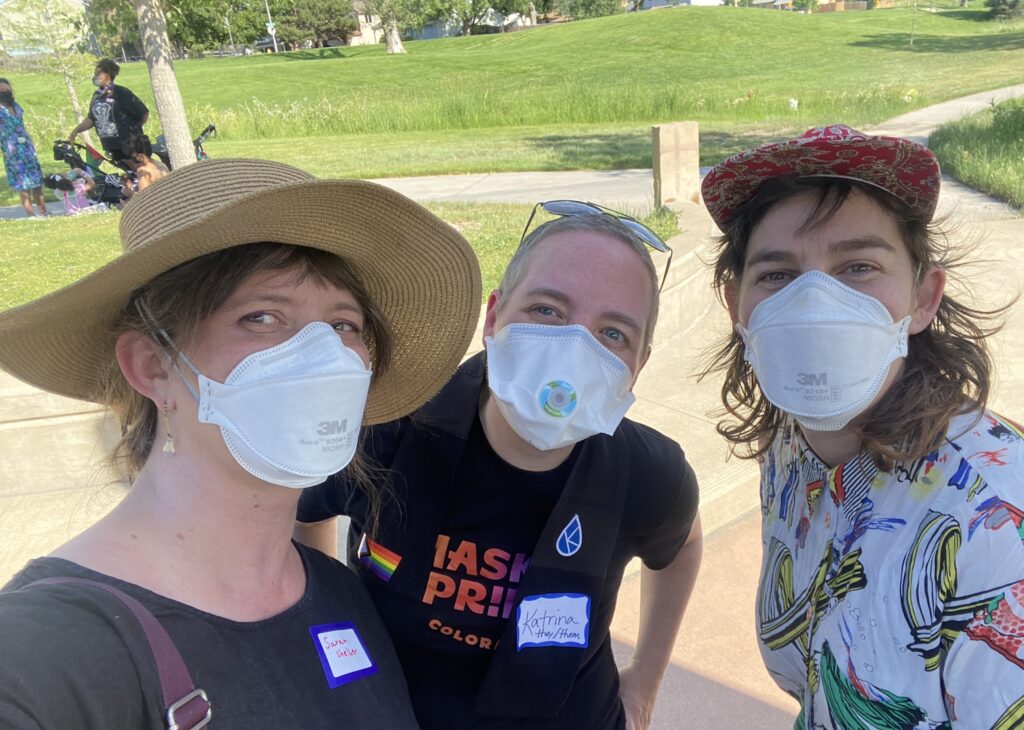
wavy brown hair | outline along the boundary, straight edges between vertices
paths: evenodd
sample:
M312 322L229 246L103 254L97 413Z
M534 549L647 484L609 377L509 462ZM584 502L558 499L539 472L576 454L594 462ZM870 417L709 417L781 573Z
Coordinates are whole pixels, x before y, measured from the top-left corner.
M140 301L158 326L166 332L177 347L187 349L198 324L222 306L247 278L261 272L294 270L297 284L309 278L350 291L364 312L364 336L370 355L375 377L387 370L393 347L390 328L353 269L341 258L329 252L300 246L264 242L238 246L202 256L182 264L158 276L133 292L109 326L107 335L112 345L121 333L134 330L154 335L150 323L144 322L135 301ZM132 388L122 374L112 350L109 365L104 375L103 400L118 417L122 434L111 457L111 463L132 481L149 458L157 433L159 414L155 404ZM361 450L357 450L356 456L347 468L357 485L369 491L372 470L361 457ZM161 342L172 362L176 362L180 352L171 350ZM370 504L376 504L370 491Z
M992 365L985 338L999 329L997 319L1011 304L992 310L973 308L945 292L933 321L924 331L910 337L903 373L869 413L859 431L862 447L880 469L888 471L896 461L922 458L941 444L953 416L985 407L990 392ZM879 188L857 181L832 178L798 178L790 176L767 181L748 202L736 211L725 234L719 237L713 283L719 299L724 303L726 290L743 276L747 249L753 229L776 204L801 193L813 193L817 200L799 231L812 230L830 220L852 194L865 195L893 217L898 226L914 267L920 273L936 266L949 272L962 263L962 253L955 252L940 224L917 216L900 200ZM744 344L735 329L707 355L700 379L714 373L724 373L721 395L723 409L717 431L734 445L734 453L743 458L760 458L766 453L787 416L769 402L759 388L753 370L744 358Z

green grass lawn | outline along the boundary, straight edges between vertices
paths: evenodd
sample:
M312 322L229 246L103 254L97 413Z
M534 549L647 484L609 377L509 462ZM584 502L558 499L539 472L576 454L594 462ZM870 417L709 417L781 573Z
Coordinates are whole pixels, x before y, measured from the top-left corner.
M120 213L114 212L73 217L55 217L43 220L0 220L0 240L5 254L0 258L0 311L29 301L71 283L115 258L121 250L117 229ZM437 215L459 229L474 248L481 265L484 297L497 286L506 264L518 243L522 230L532 209L530 205L510 204L432 203L427 206ZM663 212L642 219L666 240L677 232L675 216ZM542 213L536 221L542 222L546 218Z
M214 121L221 134L207 146L213 156L259 155L293 162L322 175L357 176L520 170L645 167L650 164L649 125L691 118L701 122L705 164L752 143L830 121L866 125L943 99L1024 81L1024 25L987 22L985 8L914 13L912 8L804 15L737 8L679 7L536 28L514 33L407 43L408 55L388 58L381 47L347 48L177 62L176 70L194 131ZM49 144L76 124L55 77L23 76L12 79L43 158L49 158ZM119 80L151 102L146 66L127 63ZM0 202L12 202L11 190L2 186ZM87 98L89 78L82 78L78 93ZM910 24L915 23L915 45L909 46Z
M1017 99L1003 103L991 109L943 126L930 137L929 144L939 157L944 170L974 188L1005 200L1019 208L1024 208L1024 100Z

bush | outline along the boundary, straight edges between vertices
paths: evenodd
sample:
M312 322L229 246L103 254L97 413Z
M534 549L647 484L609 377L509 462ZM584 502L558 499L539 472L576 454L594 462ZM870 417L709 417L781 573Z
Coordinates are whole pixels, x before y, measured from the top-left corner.
M1007 19L1017 16L1024 15L1024 5L1021 0L986 0L986 7L990 8L990 16L994 18L1003 19Z
M929 144L938 156L944 171L978 190L1000 198L1019 208L1024 208L1024 99L1017 99L995 105L988 111L945 125L930 136Z

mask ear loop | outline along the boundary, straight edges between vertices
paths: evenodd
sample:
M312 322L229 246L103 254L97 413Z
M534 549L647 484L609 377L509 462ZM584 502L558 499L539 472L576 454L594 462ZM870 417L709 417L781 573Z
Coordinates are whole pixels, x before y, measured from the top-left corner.
M197 367L193 364L184 352L179 349L165 330L157 324L148 307L140 297L134 297L133 303L149 335L161 348L165 353L172 352L177 353L178 358L187 365L198 378L201 374ZM200 402L200 396L198 392L181 371L175 359L167 355L170 365L186 388L196 401Z

